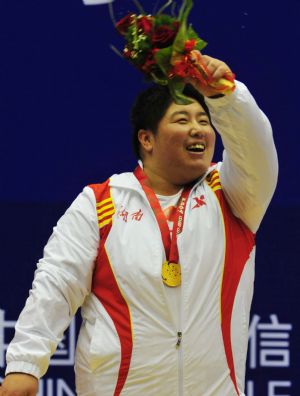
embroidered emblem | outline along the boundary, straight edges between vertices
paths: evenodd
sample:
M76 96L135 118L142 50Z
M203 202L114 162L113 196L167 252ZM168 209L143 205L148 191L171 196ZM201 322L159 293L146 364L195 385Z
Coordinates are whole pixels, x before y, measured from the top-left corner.
M124 206L120 206L122 207L118 210L117 215L120 218L126 223L129 221L141 221L142 218L144 214L140 208L138 211L137 211L130 213L129 210L128 212Z
M141 209L138 210L140 211L135 212L132 214L131 215L132 220L139 221L140 221L143 215L143 213Z
M193 209L200 207L204 205L206 205L205 199L204 195L201 195L199 198L197 197L192 198L196 201L195 207L194 205L192 208Z
M124 222L127 222L128 218L128 216L129 212L124 208L124 209L118 211L118 217L121 217Z

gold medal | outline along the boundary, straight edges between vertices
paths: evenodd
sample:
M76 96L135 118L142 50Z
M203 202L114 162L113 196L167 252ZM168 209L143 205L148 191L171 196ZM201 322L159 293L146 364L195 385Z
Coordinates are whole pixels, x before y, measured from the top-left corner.
M181 268L179 263L176 263L165 261L162 266L162 279L165 284L170 287L176 287L180 286L181 282Z
M166 258L168 259L162 265L162 280L165 285L171 287L177 287L181 285L181 267L179 263L179 254L177 242L177 236L182 232L184 223L184 215L190 192L193 187L191 183L184 187L179 200L178 206L176 210L173 226L173 231L170 236L170 231L167 219L162 209L158 198L155 193L151 188L150 183L145 174L139 165L134 172L135 177L138 179L144 191L155 216L160 230Z

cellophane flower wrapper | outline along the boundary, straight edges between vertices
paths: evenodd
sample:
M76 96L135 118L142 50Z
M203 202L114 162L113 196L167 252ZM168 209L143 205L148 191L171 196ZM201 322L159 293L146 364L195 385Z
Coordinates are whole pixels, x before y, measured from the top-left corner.
M183 93L184 87L187 81L193 81L196 85L213 87L216 91L222 94L227 94L232 92L235 88L234 79L235 77L233 73L229 72L222 78L217 81L214 80L201 58L200 51L208 44L200 38L191 25L187 25L187 20L193 5L193 0L184 0L177 17L162 13L158 13L154 15L147 15L130 13L116 23L116 28L120 34L124 37L126 43L123 52L124 57L128 60L145 75L147 80L153 81L159 84L168 86L175 102L179 104L187 104L191 102Z

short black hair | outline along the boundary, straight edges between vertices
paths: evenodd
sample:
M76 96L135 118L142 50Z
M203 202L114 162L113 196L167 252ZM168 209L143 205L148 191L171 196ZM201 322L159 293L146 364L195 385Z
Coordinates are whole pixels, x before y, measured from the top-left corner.
M156 135L158 125L160 121L164 116L169 107L174 101L167 86L155 84L140 93L137 97L131 111L131 122L133 130L132 137L132 148L137 158L141 158L140 151L140 145L138 137L138 133L140 129L149 129ZM203 95L190 84L186 84L183 93L187 96L197 101L201 105L211 121L209 110L205 102Z

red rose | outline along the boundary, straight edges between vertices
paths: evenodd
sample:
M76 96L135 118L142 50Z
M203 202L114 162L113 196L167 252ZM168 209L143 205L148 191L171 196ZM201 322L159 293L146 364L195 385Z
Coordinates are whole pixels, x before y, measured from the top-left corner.
M157 28L154 33L152 38L152 42L156 48L162 48L170 46L173 42L177 33L178 29L178 25L172 25L174 26L170 27L166 25L163 25Z
M189 52L193 50L196 45L196 40L194 39L190 39L185 42L185 46L184 48L185 52Z
M142 29L144 34L148 35L151 33L153 26L153 22L152 17L144 16L142 16L137 19L137 23L138 29Z
M116 28L120 34L125 35L127 32L129 26L133 23L135 15L133 14L129 14L123 18L118 22L116 24Z

